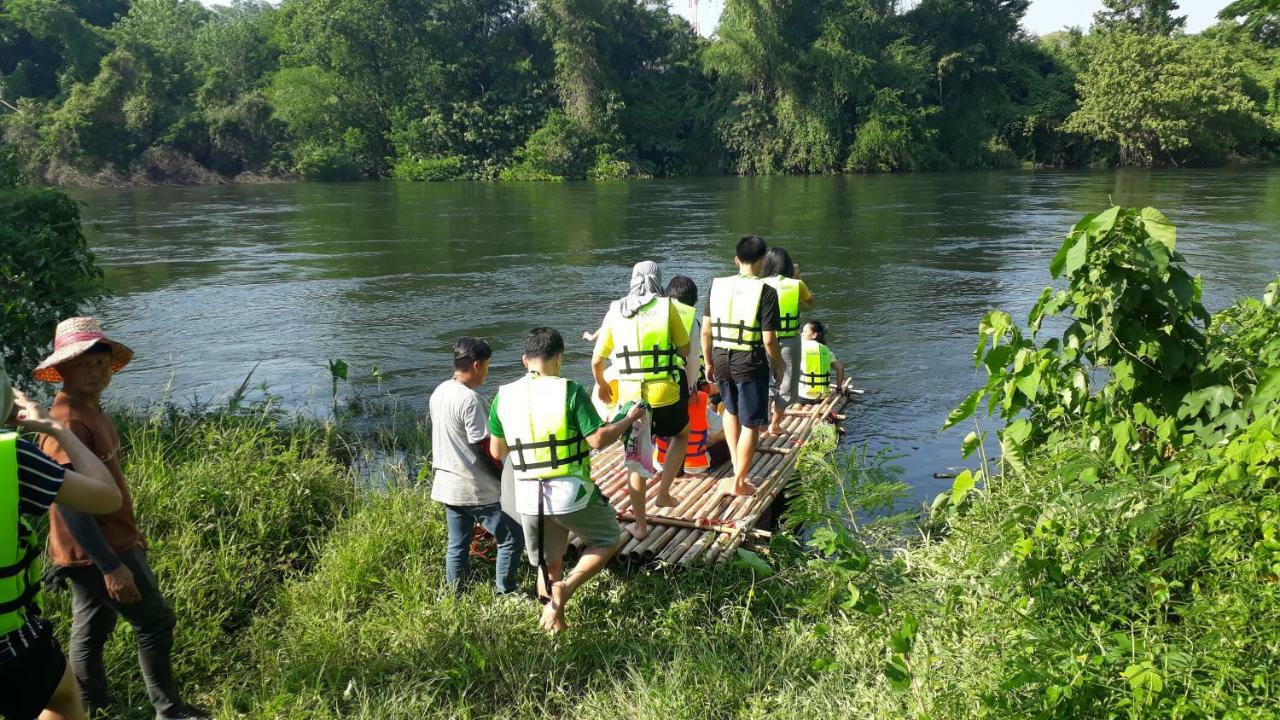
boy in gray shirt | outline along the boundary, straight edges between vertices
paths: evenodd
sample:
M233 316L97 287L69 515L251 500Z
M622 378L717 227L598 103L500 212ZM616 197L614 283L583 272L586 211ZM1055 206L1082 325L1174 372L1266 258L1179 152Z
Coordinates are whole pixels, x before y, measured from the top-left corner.
M465 336L455 343L453 377L437 386L430 397L429 406L432 430L433 499L444 504L449 536L446 554L446 576L449 584L459 590L468 565L473 528L479 523L494 536L497 543L495 591L501 594L516 592L517 559L524 548L521 524L502 511L500 474L488 456L487 405L476 391L486 380L492 350L484 340Z

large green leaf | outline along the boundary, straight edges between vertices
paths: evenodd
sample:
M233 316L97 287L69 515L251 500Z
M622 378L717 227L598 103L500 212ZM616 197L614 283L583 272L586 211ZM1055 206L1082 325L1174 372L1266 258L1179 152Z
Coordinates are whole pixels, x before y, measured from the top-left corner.
M1148 207L1141 210L1141 217L1144 228L1151 237L1161 243L1171 252L1175 250L1176 244L1176 228L1164 215L1154 208Z
M1088 233L1098 236L1102 236L1111 231L1114 227L1121 211L1121 206L1114 206L1099 214L1091 220L1088 226Z
M976 410L979 402L983 395L988 391L984 388L976 391L971 394L956 408L950 413L942 430L946 430L952 427L958 423L972 416Z
M1063 271L1068 275L1074 274L1078 270L1086 264L1089 242L1089 235L1083 233L1072 246L1066 255Z

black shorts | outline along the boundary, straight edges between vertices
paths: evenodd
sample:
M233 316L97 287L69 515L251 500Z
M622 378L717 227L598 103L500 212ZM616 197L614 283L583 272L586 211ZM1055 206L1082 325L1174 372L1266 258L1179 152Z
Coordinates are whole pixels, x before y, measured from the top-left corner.
M39 716L49 702L62 679L66 668L66 660L50 628L36 638L17 658L0 665L0 716L8 720L30 720Z
M769 380L765 378L742 382L726 381L719 382L720 392L726 413L736 416L741 424L746 427L759 428L768 425L770 413L769 396Z
M680 376L677 380L680 386L680 400L672 405L650 409L651 419L651 432L653 436L670 438L679 434L690 422L688 407L689 401L689 393L686 379L682 370Z

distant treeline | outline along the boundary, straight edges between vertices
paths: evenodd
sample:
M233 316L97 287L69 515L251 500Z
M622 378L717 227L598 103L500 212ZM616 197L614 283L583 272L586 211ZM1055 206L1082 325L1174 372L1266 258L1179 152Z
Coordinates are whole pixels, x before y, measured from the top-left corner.
M1030 38L1019 26L1030 0L727 0L713 39L703 39L662 0L286 0L275 6L248 0L210 9L192 0L6 0L0 7L0 127L5 149L29 174L54 182L194 182L255 177L554 180L719 173L755 174L869 172L1032 165L1059 166L1175 165L1270 161L1280 157L1280 1L1240 0L1224 10L1222 22L1199 35L1186 35L1172 0L1108 0L1090 29Z

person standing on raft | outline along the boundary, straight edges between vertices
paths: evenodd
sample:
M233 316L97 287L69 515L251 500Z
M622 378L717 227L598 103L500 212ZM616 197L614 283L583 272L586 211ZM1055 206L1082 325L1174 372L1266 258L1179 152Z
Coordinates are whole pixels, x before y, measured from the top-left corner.
M771 369L774 381L780 381L784 365L778 339L780 323L777 292L759 277L767 249L766 243L756 235L742 237L736 246L735 259L739 274L713 280L702 329L703 348L712 348L706 356L708 375L718 384L725 410L724 426L735 477L720 489L725 494L751 495L755 489L748 481L760 430L768 425L770 416L768 398Z
M779 310L779 328L778 335L784 366L781 381L770 384L770 398L772 405L772 421L769 432L775 435L783 434L782 424L787 406L797 399L798 375L796 368L800 351L800 311L814 306L814 299L808 287L800 278L798 269L785 249L774 246L767 251L762 272L765 282L777 291Z
M515 477L516 509L521 515L529 561L539 568L539 595L547 600L539 625L552 634L566 628L565 605L577 589L605 566L619 537L617 515L590 478L590 453L615 443L625 431L645 416L638 403L621 421L605 425L581 385L560 375L565 345L560 332L549 328L535 328L525 337L523 362L528 372L523 378L500 387L489 416L490 454L499 459L510 459ZM583 539L587 546L572 574L562 579L564 557L571 532Z
M657 264L644 260L634 266L628 295L612 305L597 337L592 364L599 399L607 405L613 404L612 390L604 375L606 364L611 358L613 367L618 374L618 403L634 402L648 407L651 417L650 429L652 436L670 438L655 503L656 507L675 507L678 501L669 491L683 464L690 434L688 404L689 390L684 368L690 345L689 332L674 302L665 296ZM629 468L629 491L634 522L626 528L636 539L643 539L648 534L645 475L633 468Z

